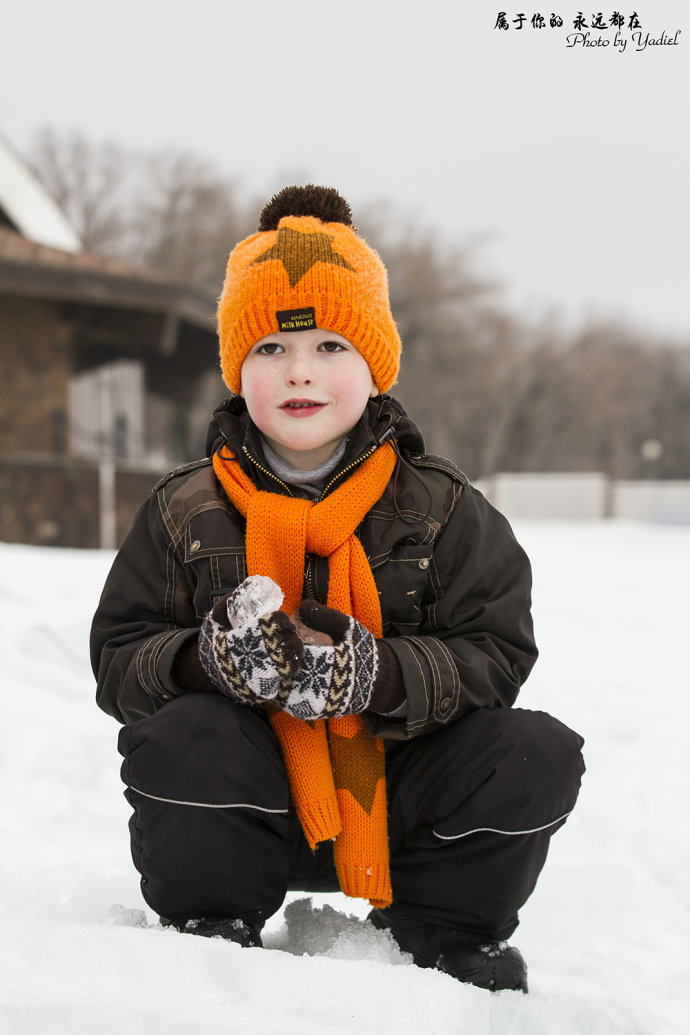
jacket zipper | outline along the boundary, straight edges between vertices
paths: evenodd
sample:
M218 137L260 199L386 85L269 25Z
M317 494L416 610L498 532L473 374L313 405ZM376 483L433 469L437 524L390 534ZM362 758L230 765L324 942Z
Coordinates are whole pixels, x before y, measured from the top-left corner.
M360 455L327 483L317 500L319 502L324 499L331 487L346 476L355 468L372 456L376 451L393 433L393 428L389 427L380 440L368 450ZM250 452L247 446L243 444L242 451L249 461L266 476L276 482L287 495L294 497L290 487L271 471L262 465Z
M389 428L383 438L368 450L362 454L343 469L333 478L327 484L322 491L317 502L324 499L331 487L347 475L376 452L376 451L392 433L393 429ZM288 485L260 463L249 451L245 444L241 449L249 461L266 476L276 482L289 496L294 498L294 494ZM308 554L306 558L305 585L308 597L315 598L312 576L312 569L311 558Z
M306 563L304 583L306 590L306 597L310 599L315 599L315 596L312 578L312 570L311 555L307 554L306 557Z
M332 486L342 479L358 466L374 454L380 446L393 436L394 432L394 428L391 425L370 449L363 453L346 467L339 472L331 481L327 483L319 497L318 501L323 500Z
M377 451L378 444L366 452L362 454L354 461L340 471L331 481L326 484L319 497L317 503L323 500L333 485L349 474L349 472L361 464Z
M242 451L250 462L267 477L278 483L287 495L294 497L294 494L288 485L279 478L271 471L265 467L251 454L246 446L242 446Z

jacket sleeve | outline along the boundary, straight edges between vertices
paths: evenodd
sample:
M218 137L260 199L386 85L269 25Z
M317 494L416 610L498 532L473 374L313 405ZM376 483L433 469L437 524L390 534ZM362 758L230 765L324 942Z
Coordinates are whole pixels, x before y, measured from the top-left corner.
M198 626L183 570L161 517L156 496L152 495L141 508L127 538L116 556L105 585L92 625L90 645L92 667L97 680L97 704L121 722L130 722L154 712L167 701L184 692L175 682L171 671L178 652L186 641L198 637Z
M433 732L479 707L511 707L537 656L531 616L531 570L528 558L516 540L507 520L472 486L465 486L434 547L419 633L385 639L398 659L405 685L407 713L403 721L371 715L367 720L372 733L394 739L407 739L417 735Z

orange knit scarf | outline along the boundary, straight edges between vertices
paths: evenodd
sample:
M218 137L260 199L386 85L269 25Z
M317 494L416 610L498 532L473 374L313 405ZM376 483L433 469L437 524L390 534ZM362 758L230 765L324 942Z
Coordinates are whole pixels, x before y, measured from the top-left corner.
M355 617L379 639L382 634L382 619L377 589L366 555L354 531L382 494L393 472L396 457L392 447L386 442L337 489L319 503L258 490L233 456L214 454L213 468L227 495L246 520L247 573L270 576L284 592L282 610L291 615L302 600L305 554L312 553L329 559L328 605ZM268 716L282 748L296 809L310 848L322 841L335 839L334 856L341 888L348 896L368 898L374 906L383 908L393 901L390 879L383 742L370 735L360 714L307 724L281 711Z

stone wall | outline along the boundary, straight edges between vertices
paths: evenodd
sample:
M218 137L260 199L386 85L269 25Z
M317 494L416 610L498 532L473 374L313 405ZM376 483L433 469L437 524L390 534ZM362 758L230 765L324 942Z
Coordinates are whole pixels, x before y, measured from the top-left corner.
M95 549L101 546L101 532L98 465L92 462L73 459L0 454L0 541L35 545ZM115 486L116 504L116 545L120 545L128 532L138 508L151 491L162 471L124 469L116 472Z
M63 454L67 449L67 435L72 328L62 317L59 305L39 300L0 296L0 451L45 454Z

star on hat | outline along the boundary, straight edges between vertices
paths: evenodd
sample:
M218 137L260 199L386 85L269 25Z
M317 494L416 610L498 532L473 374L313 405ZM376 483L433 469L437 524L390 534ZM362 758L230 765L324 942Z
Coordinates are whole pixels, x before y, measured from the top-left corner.
M292 289L318 261L340 266L355 272L354 268L337 252L331 246L333 235L318 232L310 233L302 233L287 227L281 227L277 232L275 244L255 259L252 265L275 260L281 261L287 273Z

